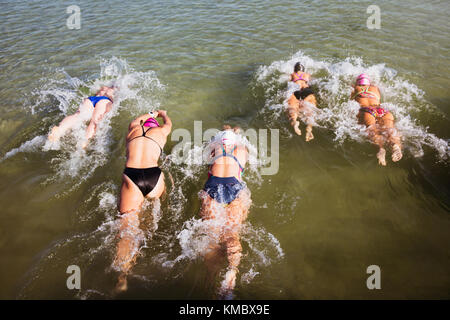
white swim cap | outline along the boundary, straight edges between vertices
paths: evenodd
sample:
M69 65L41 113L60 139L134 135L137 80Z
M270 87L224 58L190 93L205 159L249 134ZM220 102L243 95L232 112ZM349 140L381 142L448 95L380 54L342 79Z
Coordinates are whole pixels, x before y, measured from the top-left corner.
M220 140L222 144L227 145L232 145L236 144L237 138L236 134L231 130L226 130L218 133L215 140Z

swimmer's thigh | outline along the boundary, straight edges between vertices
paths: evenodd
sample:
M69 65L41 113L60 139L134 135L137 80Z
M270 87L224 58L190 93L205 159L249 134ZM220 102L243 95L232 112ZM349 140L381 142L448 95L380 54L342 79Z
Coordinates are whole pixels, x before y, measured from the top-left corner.
M160 198L163 193L165 189L165 179L164 174L165 173L161 172L157 183L152 191L146 195L146 198L155 199Z
M368 112L362 111L360 111L358 115L358 119L360 124L363 124L367 126L368 127L374 126L376 124L376 120L374 116Z
M394 126L394 122L395 120L391 112L387 112L384 116L379 119L379 124L386 128L393 128Z
M144 199L142 193L138 187L133 183L129 177L123 174L122 179L122 183L120 195L119 210L122 213L128 212L140 209L140 207Z

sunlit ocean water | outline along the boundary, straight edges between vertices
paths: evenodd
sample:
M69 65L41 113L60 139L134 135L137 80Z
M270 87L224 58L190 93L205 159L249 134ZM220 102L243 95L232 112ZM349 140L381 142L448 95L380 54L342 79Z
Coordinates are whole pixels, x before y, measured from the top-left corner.
M381 30L366 29L368 1L77 1L81 11L81 29L67 29L66 1L0 1L0 158L0 298L36 298L111 299L117 275L110 267L114 254L116 205L125 158L124 140L128 123L135 117L152 109L165 108L171 117L175 128L186 128L194 135L194 121L201 121L204 130L228 123L247 129L278 129L280 133L279 172L268 177L253 169L245 179L251 191L253 203L242 239L244 251L235 295L236 299L335 299L450 298L449 150L450 73L449 1L376 1L381 10ZM122 298L214 298L214 291L205 285L206 269L195 249L202 241L195 236L200 202L197 194L206 180L207 167L189 163L177 166L170 155L164 167L175 179L168 196L157 209L148 206L143 215L142 224L146 239L130 278L130 289ZM404 136L405 156L400 162L381 169L376 163L375 150L346 120L345 115L354 108L348 100L348 88L357 73L367 71L382 88ZM76 148L76 140L85 128L81 126L58 147L46 145L45 138L51 127L76 109L79 102L99 84L117 80L122 86L119 100L100 128L96 139L86 154ZM312 143L292 135L283 113L283 100L292 88L285 84L294 63L301 60L312 74L323 116ZM73 292L66 288L66 267L75 264L82 269L82 290ZM367 267L374 264L382 268L382 290L367 290ZM164 151L168 156L177 142L170 140Z

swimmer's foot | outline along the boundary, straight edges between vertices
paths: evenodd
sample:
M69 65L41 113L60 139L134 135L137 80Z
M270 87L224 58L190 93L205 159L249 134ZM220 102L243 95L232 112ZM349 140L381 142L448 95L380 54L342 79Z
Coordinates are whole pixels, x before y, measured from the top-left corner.
M116 292L114 293L121 293L127 291L128 288L126 274L122 273L119 277L118 279L118 283L117 283L114 291Z
M60 127L57 126L53 127L49 135L48 136L48 140L52 142L54 142L58 140L60 136L59 132L59 128Z
M87 147L88 145L88 140L87 140L83 142L81 146L84 151Z
M399 161L402 157L403 156L402 153L401 148L398 144L394 144L392 148L392 161L395 162Z
M308 128L306 132L306 136L305 138L306 142L310 141L310 140L314 139L314 137L312 133L312 130L308 130Z
M233 291L235 286L237 270L236 268L231 268L233 269L228 270L225 276L225 278L223 282L222 281L222 286L220 291L220 295L222 299L228 300L233 298Z
M377 158L380 165L385 166L386 166L386 160L385 158L386 154L386 150L384 148L380 148L379 152L377 154Z
M293 126L294 130L297 135L301 135L302 134L300 129L299 126L300 125L299 121L296 121L294 125Z

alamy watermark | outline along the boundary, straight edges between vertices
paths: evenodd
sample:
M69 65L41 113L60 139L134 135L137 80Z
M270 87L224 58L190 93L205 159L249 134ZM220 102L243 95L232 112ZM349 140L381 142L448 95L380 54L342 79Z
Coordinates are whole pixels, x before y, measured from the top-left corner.
M279 167L279 129L248 129L246 130L240 130L239 135L242 138L240 142L246 146L249 152L248 163L262 168L260 171L261 175L274 175L278 173ZM220 130L214 128L203 131L202 121L194 121L194 127L193 138L189 130L182 128L178 128L173 131L171 135L171 141L179 141L172 150L173 162L178 165L184 163L197 165L210 164L215 161L211 156L210 149L204 148L204 144L209 142Z
M377 265L370 265L369 267L368 265L366 272L371 275L367 278L366 285L369 290L377 289L381 289L381 270L379 266Z
M367 23L366 21L367 28L371 30L376 29L381 29L381 11L379 6L375 5L370 5L367 9L366 14L371 14L367 19Z
M68 274L72 274L67 278L66 283L66 285L69 290L78 289L78 291L81 287L81 276L80 267L76 265L70 265L69 267L68 265L66 272Z
M71 15L66 19L66 26L70 29L75 29L79 30L81 27L81 11L79 6L75 5L67 6L66 13Z

